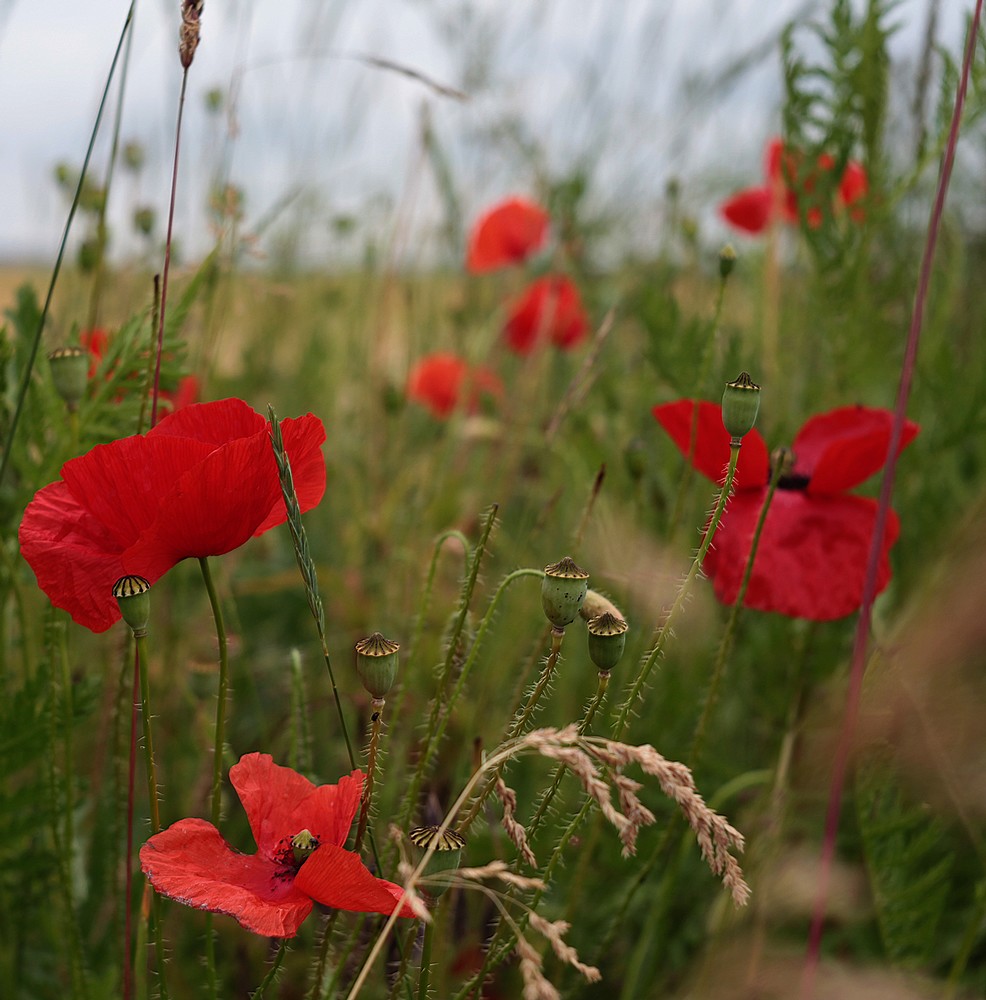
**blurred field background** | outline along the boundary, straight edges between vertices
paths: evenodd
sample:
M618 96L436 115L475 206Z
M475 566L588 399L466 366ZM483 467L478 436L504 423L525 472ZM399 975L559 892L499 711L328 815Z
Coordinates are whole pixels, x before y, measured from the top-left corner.
M372 708L351 667L353 642L378 629L404 647L374 823L382 842L413 767L468 562L458 539L435 545L452 528L474 545L492 503L498 518L453 660L460 666L504 574L573 555L631 623L603 719L611 719L689 567L715 488L686 466L650 409L681 397L718 401L724 383L746 368L764 388L758 427L770 447L788 443L810 415L850 404L892 408L969 6L957 2L724 4L422 2L205 5L202 42L191 70L178 190L167 379L194 374L203 401L238 395L260 412L317 413L328 429L326 498L306 518L349 726L362 742ZM901 457L893 503L902 523L889 588L878 598L857 749L842 820L816 997L960 998L986 995L986 880L983 635L986 408L984 152L986 148L986 51L979 45L909 410L922 432ZM154 275L161 268L178 86L177 3L139 4L111 187L105 191L118 90L110 101L44 334L42 355L96 326L119 338L123 361L81 405L82 435L74 441L41 358L0 498L3 532L0 743L0 979L16 997L120 996L122 769L128 661L122 633L91 634L60 615L71 671L67 693L45 659L47 602L16 548L23 508L73 454L136 430ZM541 912L573 923L569 939L605 977L595 986L547 954L545 969L564 997L797 997L855 618L814 622L746 609L695 771L698 789L749 838L743 863L754 898L736 912L655 786L643 794L659 818L627 861L615 836L590 818L566 846ZM0 428L5 433L125 6L10 3L0 6L0 206L0 302L4 310ZM225 764L258 749L326 783L349 770L289 534L283 526L217 562L233 647L233 691ZM216 654L210 610L190 560L156 585L152 679L165 822L208 813ZM536 583L520 579L500 602L416 814L435 822L503 730L548 648ZM758 238L730 230L717 209L734 190L762 182L765 143L783 131L799 148L839 151L865 164L870 184L863 220L778 225ZM699 580L627 736L686 764L729 611ZM531 278L553 268L578 283L590 330L574 349L511 353L500 333L512 302ZM511 194L534 199L551 215L550 247L533 261L486 276L464 270L468 232L482 210ZM456 997L473 971L496 914L480 896L447 894L429 996ZM497 373L505 390L473 412L466 399L444 420L407 396L408 373L422 357L442 350ZM215 919L220 996L246 996L263 980L273 949L223 916ZM164 910L171 996L203 996L203 916L172 903ZM558 726L579 718L597 676L575 634L537 723ZM308 996L319 923L310 917L267 996ZM471 830L465 862L517 858L494 810ZM507 772L527 820L552 774L546 762L522 761ZM582 796L568 781L533 848L543 866ZM253 850L244 815L230 789L221 831L239 850ZM483 997L522 995L514 960L494 971ZM68 891L54 849L68 813L74 819ZM729 239L739 254L717 314L721 246ZM343 995L355 972L341 957L329 996ZM392 987L379 969L364 995L387 996ZM334 954L343 955L352 921L341 920ZM148 834L138 798L137 843ZM875 497L878 477L853 492Z

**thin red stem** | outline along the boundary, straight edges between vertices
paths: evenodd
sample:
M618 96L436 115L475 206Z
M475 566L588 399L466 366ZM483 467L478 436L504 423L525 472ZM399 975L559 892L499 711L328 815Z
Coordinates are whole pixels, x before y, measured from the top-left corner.
M176 131L172 183L170 199L164 263L162 276L156 359L152 396L151 427L156 426L159 395L159 389L166 311L166 303L170 265L173 226L176 198L179 161L181 128L187 83L188 73L186 68L182 75Z
M961 119L981 17L983 0L977 0L969 31L962 70L934 204L929 223L901 372L889 446L884 469L864 584L862 603L855 633L845 710L832 773L818 883L801 985L800 1000L812 1000L819 961L822 935L849 756L858 717L877 576L901 441L923 323L926 300L947 191L953 166Z

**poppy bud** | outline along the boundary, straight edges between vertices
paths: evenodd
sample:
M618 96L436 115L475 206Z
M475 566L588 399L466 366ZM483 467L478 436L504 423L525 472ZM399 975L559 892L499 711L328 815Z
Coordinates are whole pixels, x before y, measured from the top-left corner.
M134 210L133 223L135 228L145 236L150 236L153 231L156 221L156 214L153 208L147 207L141 207Z
M727 279L734 269L737 258L737 253L732 244L727 244L720 249L719 258L719 269L720 275L723 280Z
M359 641L355 646L357 669L364 687L371 696L376 699L384 698L390 690L395 680L398 666L398 644L387 639L379 632L375 632L371 635Z
M760 386L754 383L747 372L742 372L735 381L726 384L722 399L722 423L732 439L731 443L736 444L752 429L755 423L760 403Z
M542 604L546 617L556 629L563 629L575 619L587 594L589 574L578 566L570 557L566 557L555 564L545 567L541 591Z
M70 411L75 410L84 393L88 379L89 358L86 352L77 347L64 347L51 352L48 357L52 377L56 390Z
M446 830L439 835L439 826L426 826L413 828L408 833L408 838L417 850L417 861L421 858L428 849L434 846L434 852L425 867L422 875L427 876L456 869L460 866L461 853L466 841L461 835L451 830ZM434 898L438 897L449 887L443 883L428 886L428 893Z
M117 580L112 589L113 596L116 598L123 618L137 636L146 634L150 611L150 599L149 592L151 585L145 578L134 575L128 575Z
M588 621L588 649L591 660L601 673L608 673L617 665L623 654L628 626L626 621L608 612L606 612Z
M137 174L142 168L146 159L144 148L139 142L131 141L125 144L123 148L123 162L127 169Z

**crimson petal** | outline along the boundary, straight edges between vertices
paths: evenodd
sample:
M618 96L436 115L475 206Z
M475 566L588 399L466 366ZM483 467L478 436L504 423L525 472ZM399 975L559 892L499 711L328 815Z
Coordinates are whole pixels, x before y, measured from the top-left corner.
M698 425L695 445L692 449L692 431L695 403L688 399L655 406L652 413L685 457L690 460L695 469L720 486L725 480L726 468L730 458L730 437L722 423L720 406L710 402L699 402ZM743 437L734 482L737 489L757 488L766 484L769 476L769 459L766 445L758 431L754 429Z
M271 862L259 855L247 856L234 851L224 840L212 824L200 819L183 819L150 838L140 850L141 867L150 882L158 892L183 904L232 916L248 929L262 935L274 937L293 937L312 908L312 900L295 886L295 880L284 876Z
M304 863L296 876L295 885L312 898L324 905L349 911L392 914L403 892L400 886L372 875L362 862L358 854L330 844L322 844ZM405 902L399 913L404 917L415 917L413 910Z
M859 609L877 505L872 499L853 496L812 496L801 491L777 490L765 522L744 603L749 607L817 621L835 620ZM735 603L752 543L752 539L766 490L737 492L731 499L722 524L703 566L713 580L716 597L725 604ZM892 510L886 527L877 578L877 594L883 590L891 578L888 554L899 533L899 521Z
M254 837L261 854L272 857L281 841L306 829L318 838L321 844L344 845L360 799L364 776L358 769L341 778L338 784L316 786L294 770L276 764L269 754L251 753L245 755L229 770L229 777L247 814Z
M512 198L500 203L482 215L475 224L470 236L467 257L467 269L473 273L493 271L505 266L522 262L541 247L545 240L549 220L546 212L534 203L522 198Z
M809 477L808 491L814 495L839 493L851 489L878 471L886 460L894 415L888 410L857 405L838 409L810 418L798 433L792 445L796 461L795 472ZM913 440L919 429L917 424L906 420L900 450Z
M763 232L772 220L773 196L769 187L756 187L739 191L720 205L720 213L726 221L739 230L755 235Z

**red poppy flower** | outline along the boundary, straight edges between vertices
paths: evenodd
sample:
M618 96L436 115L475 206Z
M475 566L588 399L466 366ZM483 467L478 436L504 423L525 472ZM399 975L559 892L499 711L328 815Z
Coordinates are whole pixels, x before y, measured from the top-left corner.
M511 307L503 332L509 348L518 354L527 354L547 338L561 349L571 349L584 338L588 329L588 323L577 288L569 278L562 276L547 276L534 281Z
M469 393L467 405L471 412L478 408L481 395L500 397L503 391L503 386L496 374L486 367L480 366L471 370L465 360L451 353L436 353L422 358L412 369L408 377L407 396L425 406L438 418L447 418L460 403L464 389Z
M171 413L175 412L197 402L200 394L200 387L198 378L194 375L186 375L180 379L176 388L173 392L162 391L159 396Z
M798 150L785 148L780 138L774 138L768 144L765 155L766 185L741 190L721 204L720 211L725 220L738 229L753 234L760 234L772 223L779 220L796 224L799 219L799 200L807 202L806 219L809 226L815 228L822 223L822 206L811 204L819 179L813 170L799 181L799 191L789 187L789 180L798 176L803 158ZM860 201L869 187L865 170L859 162L851 160L847 163L839 184L837 194L837 204L848 208ZM824 153L817 160L818 171L825 173L833 170L836 161L830 154ZM850 213L854 221L861 221L862 214L858 204L856 210Z
M90 364L88 376L91 380L97 371L109 344L109 336L103 328L95 328L88 330L82 331L79 336L81 347L90 353Z
M885 461L891 433L892 414L886 410L853 405L810 418L793 441L794 465L780 480L765 521L744 603L749 607L820 621L842 618L859 608L877 506L875 500L846 493L879 470ZM717 598L727 605L736 600L770 476L769 451L755 429L744 437L738 461L734 492L702 568L713 581ZM684 400L654 407L653 413L686 458L691 453L693 467L712 480L722 483L729 454L729 437L722 424L719 405L699 402L697 438L692 451L691 432L695 402ZM881 592L892 577L887 556L900 531L897 516L892 510L884 534L876 591ZM906 422L901 449L911 442L919 430L917 424Z
M400 886L372 876L357 854L343 848L360 800L364 775L357 769L334 785L315 786L296 771L275 764L269 754L253 753L243 756L228 773L246 812L258 850L251 856L234 851L210 822L195 818L183 819L150 838L140 850L141 868L157 892L186 905L232 916L250 931L269 937L293 937L316 902L348 911L392 914L403 892ZM413 918L413 912L405 902L399 915Z
M97 447L61 467L62 479L39 490L26 509L19 532L21 550L53 604L68 611L79 624L101 633L121 617L111 590L115 581L126 574L140 575L152 583L183 558L223 554L286 520L286 515L266 420L239 399L227 400L191 405L165 417L150 433L120 439ZM310 414L281 423L302 511L319 503L325 489L325 466L320 447L326 436L321 421Z
M505 266L520 263L544 245L549 219L547 213L537 205L524 199L514 197L499 203L482 215L475 224L470 235L467 256L467 269L473 273L493 271Z

